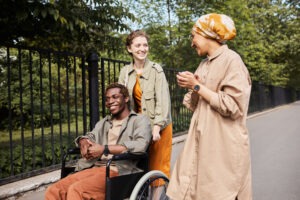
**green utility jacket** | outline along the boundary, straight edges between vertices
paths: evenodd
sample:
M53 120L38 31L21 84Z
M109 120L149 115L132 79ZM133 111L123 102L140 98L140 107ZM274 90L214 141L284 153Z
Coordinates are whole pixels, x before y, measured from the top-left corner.
M171 103L169 89L167 81L162 67L156 63L149 61L151 60L146 59L143 72L140 78L140 82L142 93L142 114L148 115L151 121L151 125L159 125L162 129L172 122L171 115ZM133 89L136 82L136 73L133 67L133 62L131 64L124 66L121 70L118 82L125 85L129 91L131 106L131 108L135 108L133 96Z
M122 126L120 130L120 135L118 139L116 144L122 145L126 147L129 152L134 153L138 153L145 152L147 149L151 139L151 130L150 121L148 117L144 115L138 114L132 111L129 115L123 122ZM94 129L86 134L87 135L77 137L75 140L77 147L79 139L83 138L87 138L99 144L104 145L108 143L108 132L112 125L111 116L107 116L96 124ZM135 161L126 160L124 161L117 161L116 165L118 168L119 174L123 174L130 173L137 170ZM75 170L79 170L93 166L93 165L98 159L88 161L84 159L80 159Z

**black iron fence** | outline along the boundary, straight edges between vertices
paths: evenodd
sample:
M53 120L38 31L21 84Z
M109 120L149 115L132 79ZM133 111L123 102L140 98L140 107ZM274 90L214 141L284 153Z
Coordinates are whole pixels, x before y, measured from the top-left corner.
M1 93L0 102L0 160L1 158L0 184L4 184L8 182L28 177L55 168L58 163L60 163L62 153L77 135L87 131L88 111L86 107L89 103L87 100L87 82L85 60L83 55L40 49L10 46L0 47L0 89Z
M73 139L78 136L93 128L96 122L106 114L104 101L102 97L106 86L111 83L117 81L120 69L129 62L103 58L99 59L97 54L91 54L86 59L84 55L41 49L11 46L0 46L0 167L0 185L50 171L59 168L62 155L66 148L73 146ZM250 104L249 112L254 112L294 101L300 97L299 93L291 89L269 86L254 82ZM188 129L191 116L191 112L182 106L182 100L185 90L177 87L175 74L180 70L176 69L164 68L169 85L172 105L172 115L175 135Z
M275 107L281 105L290 103L300 99L300 91L298 91L292 88L285 88L277 86L267 85L264 84L259 82L253 82L252 87L250 102L249 109L249 113L251 113L261 111L266 109Z

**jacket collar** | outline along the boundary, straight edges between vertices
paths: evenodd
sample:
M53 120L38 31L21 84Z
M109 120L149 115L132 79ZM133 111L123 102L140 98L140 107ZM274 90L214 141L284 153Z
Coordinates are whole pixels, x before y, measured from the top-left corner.
M131 110L127 118L126 117L127 121L126 119L127 122L132 116L136 116L138 114L132 110ZM112 123L112 119L113 119L112 115L107 115L105 120L110 123Z
M145 79L149 79L151 69L154 64L154 63L147 59L146 59L143 72L142 74Z
M133 111L131 111L127 117L126 117L122 123L121 129L120 130L120 134L117 140L117 144L118 143L123 134L124 131L127 127L129 121L132 116L137 116L137 113ZM113 116L109 115L106 117L106 121L110 124L110 127L112 127L112 117ZM108 135L108 132L107 133Z
M146 79L149 79L151 69L154 64L153 62L148 59L146 59L145 62L143 72L141 76L142 77ZM134 72L133 63L132 61L129 66L128 75L129 75Z

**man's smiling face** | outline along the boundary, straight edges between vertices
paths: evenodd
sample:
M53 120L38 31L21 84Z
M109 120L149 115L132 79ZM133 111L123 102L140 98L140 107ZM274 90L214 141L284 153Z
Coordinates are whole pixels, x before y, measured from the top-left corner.
M129 98L127 96L126 99L122 93L120 88L112 88L107 90L105 98L105 104L108 109L113 116L117 116L121 114L125 109L127 107L127 103L129 100Z

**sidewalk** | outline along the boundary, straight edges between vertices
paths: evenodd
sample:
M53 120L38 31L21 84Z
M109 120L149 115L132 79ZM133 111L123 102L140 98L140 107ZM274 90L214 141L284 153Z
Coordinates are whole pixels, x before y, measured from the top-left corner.
M250 119L247 122L248 129L250 133L251 159L252 171L253 200L300 200L300 192L299 188L300 184L300 156L299 152L300 136L300 125L299 121L300 117L300 100L291 104L279 107L279 108Z

